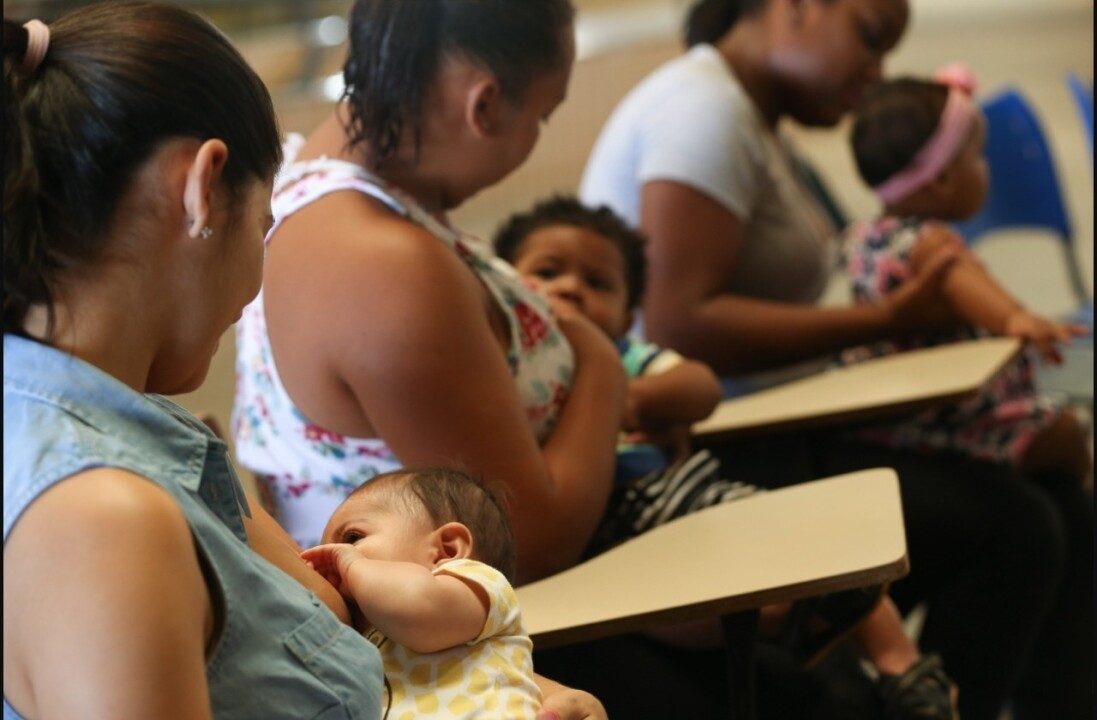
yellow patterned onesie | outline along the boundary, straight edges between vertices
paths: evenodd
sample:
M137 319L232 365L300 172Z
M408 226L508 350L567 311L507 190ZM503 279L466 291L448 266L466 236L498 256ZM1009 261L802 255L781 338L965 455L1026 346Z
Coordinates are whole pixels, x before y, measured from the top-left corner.
M380 649L391 691L388 720L415 720L419 718L524 720L532 720L541 706L542 697L533 675L532 644L523 624L515 592L505 577L491 566L468 558L446 562L434 570L435 574L443 573L475 583L484 588L490 603L487 619L481 633L468 643L434 653L420 654L394 643L375 630L367 635Z

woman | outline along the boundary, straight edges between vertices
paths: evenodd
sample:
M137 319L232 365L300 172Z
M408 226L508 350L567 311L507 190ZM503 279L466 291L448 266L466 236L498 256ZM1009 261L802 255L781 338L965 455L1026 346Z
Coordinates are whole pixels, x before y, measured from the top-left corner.
M199 717L312 716L331 705L343 705L349 717L376 718L380 704L380 664L374 651L300 585L250 551L244 539L259 544L270 528L247 519L247 507L221 444L184 410L152 393L186 392L200 385L220 336L259 288L263 234L269 225L268 192L281 155L271 102L262 84L220 32L192 13L157 5L120 3L75 10L48 27L34 20L23 27L5 19L4 349L5 355L4 697L6 711L21 717ZM282 636L302 642L331 642L331 648L310 668L284 649ZM313 638L294 631L305 622L316 623ZM264 602L242 604L243 592ZM334 671L330 685L319 678Z
M613 472L615 434L622 416L625 380L614 346L582 316L554 318L546 303L477 240L463 236L448 224L446 212L520 166L535 144L539 130L565 96L574 54L571 5L566 0L405 2L401 0L358 0L351 14L345 97L334 115L292 152L274 190L275 227L270 235L262 292L237 325L238 379L234 427L238 456L271 490L279 520L303 547L317 544L330 515L350 491L381 471L407 466L461 465L504 490L515 531L520 582L539 578L569 567L578 559L606 504Z
M260 81L219 31L191 12L145 3L111 3L77 10L51 24L4 22L4 442L4 717L230 718L331 716L374 719L381 715L382 669L376 649L349 626L346 604L330 585L299 560L297 549L264 512L244 497L222 443L185 410L154 393L187 392L202 383L219 338L259 289L272 179L281 159L272 104ZM547 704L571 718L605 717L587 694L561 690Z
M611 205L649 236L649 287L644 309L644 329L649 339L710 363L724 378L728 393L746 392L810 372L841 348L953 325L956 319L938 295L953 253L938 253L923 274L904 284L882 306L816 307L837 251L821 209L801 183L778 127L782 121L833 127L855 104L865 86L880 77L883 58L898 42L908 21L906 0L706 0L693 7L688 28L690 51L653 72L622 101L607 123L588 162L581 187L584 201ZM961 717L994 718L1011 695L1016 717L1078 717L1090 715L1092 581L1092 519L1083 497L1055 478L1044 478L1039 488L1019 480L1003 467L941 453L929 455L871 449L824 434L819 437L785 436L752 447L727 448L729 470L738 468L745 480L775 484L879 465L896 467L901 480L912 572L891 591L901 609L930 600L921 640L924 651L938 651L959 687ZM1032 649L1041 651L1030 664L1050 691L1034 692L1039 683L1017 684ZM1068 590L1056 593L1066 561ZM1073 623L1085 645L1064 633ZM1053 625L1043 623L1051 602L1052 612Z

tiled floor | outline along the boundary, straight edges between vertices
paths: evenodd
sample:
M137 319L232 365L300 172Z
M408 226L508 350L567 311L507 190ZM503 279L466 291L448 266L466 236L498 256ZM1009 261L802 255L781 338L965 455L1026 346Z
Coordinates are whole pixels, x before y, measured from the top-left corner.
M1082 129L1064 79L1068 70L1093 77L1093 4L1082 0L912 0L913 25L887 65L890 73L927 74L948 61L964 61L975 70L985 91L1015 83L1032 99L1045 123L1060 168L1088 282L1092 288L1093 242L1093 175ZM458 225L480 235L488 235L506 214L554 191L575 190L584 161L600 127L619 98L652 67L677 53L678 20L687 4L684 0L648 0L630 3L623 0L579 0L580 36L587 38L587 56L576 65L567 102L557 112L529 161L501 184L479 194L453 214ZM979 250L994 273L1025 302L1038 311L1059 314L1071 306L1061 265L1050 240L1021 232L996 239ZM860 186L846 148L845 127L827 131L792 131L800 146L815 163L851 216L873 213L873 197ZM213 412L227 421L233 396L232 334L224 340L205 387L181 399L186 406ZM330 108L283 86L274 90L284 130L306 130ZM282 56L277 47L241 38L245 53L260 67ZM827 297L838 303L845 294L838 282ZM609 41L596 41L599 28L612 34ZM338 51L327 60L338 65Z

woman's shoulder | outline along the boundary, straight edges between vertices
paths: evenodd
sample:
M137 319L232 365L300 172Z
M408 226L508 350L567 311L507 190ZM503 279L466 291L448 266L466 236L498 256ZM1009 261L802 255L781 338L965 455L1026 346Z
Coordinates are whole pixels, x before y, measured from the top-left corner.
M121 527L136 537L173 533L190 542L190 530L182 508L169 492L150 479L130 470L119 467L92 467L74 473L54 485L49 493L41 496L25 510L24 515L37 511L47 513L50 524L63 524L69 527L78 526L84 529L82 536L88 544L93 543L100 534L117 537Z
M668 61L650 73L633 88L622 103L623 107L648 106L676 116L689 116L696 108L709 108L723 116L735 112L745 98L741 87L718 52L709 46L701 46Z
M363 197L344 192L327 197L277 230L282 236L271 239L264 279L264 291L268 326L276 313L284 324L289 318L300 341L331 348L330 352L346 352L348 341L375 345L380 337L386 338L386 344L416 342L418 338L434 336L448 324L466 328L480 316L485 316L482 284L449 243L423 227ZM356 333L335 330L357 328Z
M448 245L428 230L385 206L381 202L354 190L331 193L286 218L271 236L268 263L286 262L299 280L309 267L325 268L325 276L390 277L396 275L406 282L415 283L420 269L431 272L452 271L460 266L453 263L454 254Z

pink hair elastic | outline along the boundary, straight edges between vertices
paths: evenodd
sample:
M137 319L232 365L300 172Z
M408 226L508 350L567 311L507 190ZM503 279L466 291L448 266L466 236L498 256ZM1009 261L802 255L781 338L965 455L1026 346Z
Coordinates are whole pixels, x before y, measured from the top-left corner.
M950 86L948 97L937 128L908 166L873 188L874 193L887 205L900 200L921 187L948 165L964 142L979 111L970 98L970 94L974 88L974 82L970 74L962 78L950 76L943 72L938 74L938 80ZM956 73L954 67L950 72Z
M48 26L36 19L26 22L23 27L27 30L28 35L27 46L22 66L23 72L32 73L37 68L44 58L49 47L50 33Z

